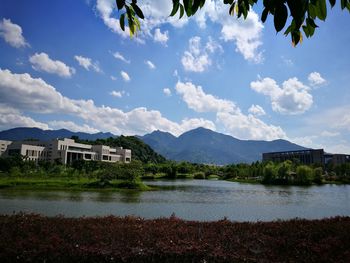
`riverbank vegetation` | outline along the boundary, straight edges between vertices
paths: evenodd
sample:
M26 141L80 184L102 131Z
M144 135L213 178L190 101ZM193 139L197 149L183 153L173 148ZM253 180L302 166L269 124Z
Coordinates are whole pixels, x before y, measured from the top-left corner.
M343 164L338 166L330 165L323 167L317 165L311 166L302 165L297 162L287 161L280 163L266 162L268 163L255 162L251 164L235 164L223 166L219 166L168 161L157 163L149 162L145 163L138 160L133 160L130 164L118 163L111 163L92 161L77 161L72 164L66 166L58 163L42 162L36 163L24 160L20 155L7 158L0 158L0 188L14 187L19 188L81 189L127 189L148 190L152 189L147 186L147 180L168 179L219 179L245 183L257 183L281 185L305 185L329 183L350 183L350 163Z
M0 215L0 262L22 261L35 262L350 262L350 217L340 217L318 220L302 220L298 219L285 221L248 223L238 223L225 220L214 222L207 222L185 221L174 217L149 220L131 217L116 217L112 216L92 218L86 217L81 218L47 217L25 214L16 214L12 215Z

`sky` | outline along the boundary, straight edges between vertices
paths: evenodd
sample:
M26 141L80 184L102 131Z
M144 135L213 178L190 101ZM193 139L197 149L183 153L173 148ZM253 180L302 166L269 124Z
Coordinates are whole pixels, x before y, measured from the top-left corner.
M285 37L282 32L276 34L271 16L264 24L260 21L261 5L255 6L246 19L238 19L228 15L228 6L223 5L221 1L207 0L204 8L190 19L169 18L172 6L172 0L145 0L139 2L145 16L137 37L130 38L128 32L121 32L114 0L66 0L56 1L36 0L30 1L2 0L0 4L0 131L15 127L38 127L44 129L64 129L93 133L102 131L120 135L143 135L159 129L176 135L201 126L242 139L265 140L285 139L307 147L321 148L334 153L350 153L350 49L349 12L340 10L339 3L329 12L326 22L316 21L319 26L311 39L304 38L303 43L293 48L290 36Z

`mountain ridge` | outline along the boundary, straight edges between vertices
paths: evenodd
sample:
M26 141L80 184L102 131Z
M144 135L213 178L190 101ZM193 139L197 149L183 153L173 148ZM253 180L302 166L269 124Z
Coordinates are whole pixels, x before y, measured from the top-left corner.
M170 142L163 139L169 136L160 131L150 133L140 137L143 141L151 146L155 151L169 159L179 161L187 161L199 163L210 163L223 165L225 164L245 162L250 163L256 161L261 160L263 152L285 151L294 150L302 150L306 148L283 139L279 139L270 141L258 140L241 140L234 137L216 132L205 128L201 127L186 132L177 137L172 138Z

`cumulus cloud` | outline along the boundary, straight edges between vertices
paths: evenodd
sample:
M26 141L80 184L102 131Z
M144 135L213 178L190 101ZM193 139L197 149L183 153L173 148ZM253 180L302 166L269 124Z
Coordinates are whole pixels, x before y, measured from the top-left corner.
M316 72L313 72L309 74L308 79L310 85L313 86L318 86L322 85L326 83L326 80L322 77L320 73Z
M272 109L276 112L283 114L299 114L303 113L308 110L312 106L313 102L313 97L309 92L310 88L302 83L296 78L291 78L283 82L282 86L280 88L274 79L268 78L264 78L264 79L251 82L250 85L251 89L266 96L270 97Z
M169 35L168 31L164 31L164 32L163 34L159 28L156 28L154 31L154 33L153 38L155 42L158 42L164 45L166 45L167 41L169 40Z
M116 14L114 11L115 5L115 1L105 0L97 0L96 5L96 9L99 15L102 19L104 23L109 29L118 34L124 38L130 37L129 36L129 29L126 25L125 30L126 31L122 31L120 27L119 20L115 18Z
M189 49L186 51L184 53L181 60L183 66L186 71L198 72L202 72L206 70L212 63L212 62L209 56L217 50L222 51L222 47L217 43L210 38L206 45L202 46L201 43L201 37L196 36L189 39Z
M148 60L144 62L146 63L145 64L151 69L155 69L157 67L154 65L155 64Z
M75 57L74 55L75 60L79 63L79 65L86 69L88 71L89 71L91 67L95 72L101 72L101 70L98 62L92 62L92 59L90 58L76 55Z
M197 112L212 112L216 113L217 122L221 124L229 134L241 139L262 139L271 140L281 138L286 138L286 134L281 127L267 124L262 121L252 114L245 115L234 102L227 100L218 98L210 94L204 92L201 86L197 86L190 82L182 83L183 82L178 82L175 87L178 94L181 95L183 100L189 108Z
M212 22L217 23L221 26L221 39L227 42L231 41L235 43L235 51L241 53L246 60L256 63L259 63L263 61L263 56L259 48L262 44L261 36L262 37L263 24L259 21L259 17L252 9L248 14L247 19L232 17L228 15L228 5L223 4L223 1L207 0L205 5L202 10L199 11L194 18L201 28L206 28L206 21L209 20Z
M130 60L127 60L121 53L117 52L113 53L113 55L115 58L120 60L124 62L129 64L130 62Z
M35 127L46 130L49 129L48 125L44 123L40 122L38 122L29 117L23 115L23 113L16 109L8 106L4 104L0 104L0 130L11 129L9 128L18 127Z
M32 68L38 71L42 71L53 74L59 75L59 76L68 78L72 76L75 72L75 69L68 66L64 63L61 61L57 60L53 60L45 53L36 53L30 57L29 60L32 64Z
M169 88L165 88L164 87L163 92L166 96L171 96L171 94L172 94L170 89Z
M129 75L127 75L129 74L124 71L122 71L120 72L121 76L125 82L129 82L131 79Z
M252 114L257 116L261 116L266 115L266 113L262 107L258 105L254 105L254 103L248 110L248 112Z
M48 123L51 128L54 129L67 129L74 132L81 132L92 133L96 133L101 132L97 129L89 126L90 125L85 124L81 125L77 125L77 124L71 121L58 121L54 120L56 121L51 121Z
M111 77L110 75L111 80L116 81L118 79L116 77L111 75Z
M206 94L203 90L201 86L195 86L193 83L189 82L184 83L179 81L176 85L175 89L179 95L181 95L183 100L191 110L192 109L197 112L232 112L236 110L236 105L232 102L228 100L220 99L210 94Z
M64 96L53 87L41 79L32 77L28 74L17 74L13 73L9 70L4 70L0 69L0 103L5 106L0 108L10 107L31 112L43 114L47 113L66 114L79 118L90 127L97 127L102 131L108 131L117 134L126 134L128 135L137 134L141 135L158 129L168 131L175 135L179 135L188 130L198 127L199 125L214 129L215 125L213 122L199 118L185 119L179 123L170 120L162 116L161 112L154 110L149 110L144 107L135 108L130 111L126 112L119 109L106 106L96 106L93 100L75 100Z
M7 19L3 18L3 19L0 23L0 35L7 43L13 47L17 48L29 46L22 34L22 29L19 25L12 23L10 19Z
M259 21L259 17L252 9L248 14L247 19L232 17L228 15L228 10L229 6L224 4L223 1L207 0L203 8L197 12L195 16L188 18L186 16L179 20L178 17L168 17L172 9L172 2L161 0L144 0L139 4L144 13L145 18L142 22L142 31L135 40L142 41L148 38L153 38L153 40L161 43L166 44L169 38L168 31L161 32L160 27L165 24L169 24L175 27L181 27L187 24L190 19L195 20L200 28L206 28L207 19L221 27L221 39L226 42L233 42L235 45L235 50L241 54L247 60L255 63L259 63L263 61L263 57L262 53L259 49L262 44L262 36L263 24ZM128 29L124 32L120 30L119 20L113 17L118 16L113 12L114 2L108 0L97 0L96 9L106 25L114 32L126 38L129 34Z
M111 92L110 95L112 95L114 97L121 98L125 92L123 91L115 91L115 90Z

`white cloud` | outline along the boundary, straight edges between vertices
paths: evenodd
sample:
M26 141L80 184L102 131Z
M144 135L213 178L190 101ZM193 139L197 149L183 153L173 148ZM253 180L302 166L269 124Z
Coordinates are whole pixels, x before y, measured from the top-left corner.
M223 4L223 1L207 0L203 9L198 11L194 18L199 26L199 27L204 28L206 27L206 22L208 19L212 22L219 24L221 27L221 37L225 42L232 41L235 43L237 52L241 53L246 60L251 61L255 63L259 63L263 61L262 51L260 53L259 48L262 44L261 35L262 37L263 24L259 21L259 17L252 9L248 14L247 19L233 17L228 15L228 5Z
M169 39L169 35L168 31L164 31L164 32L163 34L159 28L156 28L154 31L154 33L153 38L155 42L159 42L164 45L166 45L166 44Z
M282 87L279 87L276 82L276 81L270 78L264 78L264 79L255 81L250 83L250 87L255 91L262 94L270 97L272 108L275 111L284 114L300 114L305 112L312 106L313 102L313 97L309 92L310 88L303 84L296 78L291 78L283 82Z
M335 137L340 135L340 134L339 132L329 131L326 130L321 132L321 136L326 137Z
M64 63L61 61L57 60L53 60L45 53L36 53L28 59L31 63L33 68L34 69L38 71L42 71L53 74L56 74L62 77L70 77L75 73L75 69L68 66Z
M116 81L117 79L117 78L111 75L111 77L110 75L111 80Z
M175 90L176 88L177 93L181 95L183 100L191 110L192 109L197 112L231 112L235 111L237 107L233 102L226 100L217 98L210 94L206 94L203 90L201 86L196 86L190 82L183 83L179 81L176 85Z
M196 21L200 28L205 28L208 19L213 23L218 24L221 28L221 39L226 42L231 41L235 43L236 51L243 55L246 60L251 61L255 63L259 63L263 61L263 56L259 48L262 44L261 35L262 37L263 24L259 21L259 17L252 9L248 14L247 19L233 17L228 15L228 6L221 1L211 0L207 0L203 8L196 13L197 14L189 19ZM144 0L139 4L146 18L141 21L141 31L135 40L142 42L148 38L153 38L153 40L165 44L169 38L168 32L161 32L159 27L165 24L169 24L175 27L181 27L187 24L189 18L185 16L179 20L177 15L174 17L169 17L172 7L171 1L157 0ZM96 9L106 25L114 32L125 38L129 35L128 27L124 33L120 28L119 20L113 17L118 17L113 11L115 4L113 1L105 0L97 0ZM154 30L153 35L151 30Z
M165 88L164 87L163 92L166 96L171 96L171 94L172 94L170 89L169 88Z
M129 74L124 71L122 71L120 72L121 76L125 82L129 82L131 79L129 75L127 75Z
M35 127L40 128L45 130L49 129L48 125L44 123L40 122L38 122L29 117L24 116L19 110L13 108L3 104L0 104L0 130L11 129L9 128L18 127Z
M266 113L262 107L258 105L254 105L254 103L248 110L248 112L252 114L257 116L261 116L266 115Z
M120 27L119 21L120 20L115 18L116 14L114 11L115 5L115 1L105 0L97 0L96 5L96 9L103 21L106 26L115 33L116 33L125 38L129 37L129 29L126 25L125 31L122 31Z
M345 106L340 106L332 108L328 108L324 110L317 114L315 114L311 116L307 119L307 123L315 127L318 127L319 130L325 130L330 127L330 124L333 130L337 131L341 130L350 131L350 106L348 105L343 105Z
M154 65L155 64L148 60L144 62L146 63L145 64L151 69L155 69L157 67Z
M320 73L316 72L313 72L309 74L308 79L310 85L313 86L318 86L322 85L326 83L326 80L322 77Z
M218 98L210 94L206 94L200 86L196 86L190 82L184 83L178 82L175 87L178 94L182 95L182 98L189 108L197 112L212 112L216 113L216 121L224 127L226 132L235 137L242 139L261 139L270 140L282 138L286 138L286 134L281 127L267 124L262 121L252 114L246 115L241 112L240 108L236 106L234 102L227 100Z
M22 34L22 29L19 25L12 23L10 19L7 19L3 18L3 19L0 23L0 35L7 43L16 48L24 47L29 46Z
M210 59L209 55L217 50L222 51L222 47L217 43L210 38L204 47L202 47L201 42L201 37L196 36L189 39L189 50L185 51L182 57L181 61L183 66L186 71L198 72L202 72L206 70L212 63L211 59Z
M120 60L124 62L129 64L130 62L130 60L127 60L121 53L117 52L113 53L113 55L115 58Z
M110 95L115 96L113 97L121 98L125 92L123 91L115 91L115 90L111 92Z
M90 125L84 124L81 126L71 121L58 121L54 120L56 121L51 121L48 123L51 128L54 129L67 129L74 132L96 133L101 132L97 129L89 126Z
M75 100L64 96L59 92L55 88L39 78L33 78L28 74L15 74L8 70L0 70L0 103L4 105L1 109L5 107L16 107L17 110L25 110L31 112L43 114L51 113L60 114L67 114L83 120L90 127L98 127L99 130L111 132L115 134L124 134L128 135L137 134L141 135L158 129L168 131L175 135L179 135L188 130L199 126L200 125L213 129L215 128L215 124L208 120L194 118L190 119L183 119L180 123L174 122L162 116L161 112L154 110L149 110L143 107L136 108L126 112L119 109L106 106L96 106L93 100Z
M101 70L98 62L92 62L92 59L90 58L76 55L74 57L79 64L81 66L87 70L88 72L91 67L94 71L98 72L101 72Z

